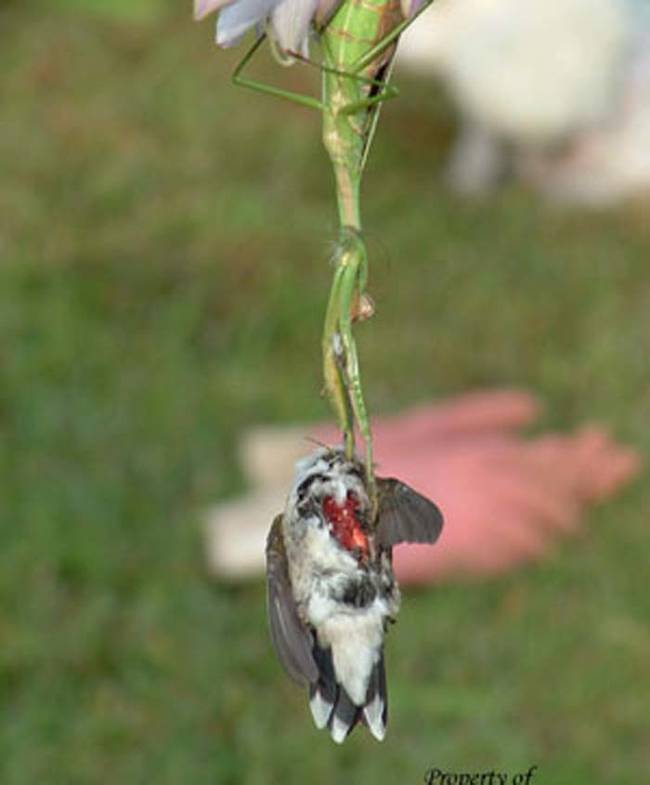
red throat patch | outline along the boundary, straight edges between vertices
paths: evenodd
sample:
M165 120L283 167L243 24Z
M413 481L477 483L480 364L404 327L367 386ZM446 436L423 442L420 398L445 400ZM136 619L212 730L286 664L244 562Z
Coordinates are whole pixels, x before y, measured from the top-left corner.
M358 500L349 492L342 506L338 505L333 497L329 496L325 497L322 504L323 513L331 526L332 532L341 545L348 551L359 549L366 556L369 551L368 540L357 517Z

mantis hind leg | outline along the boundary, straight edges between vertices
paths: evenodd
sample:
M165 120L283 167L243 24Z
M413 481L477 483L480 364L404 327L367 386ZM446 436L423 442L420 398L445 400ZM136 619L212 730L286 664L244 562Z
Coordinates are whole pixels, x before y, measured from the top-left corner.
M284 90L280 88L253 80L241 75L246 66L252 59L266 38L265 34L259 37L237 65L231 77L233 84L253 90L260 93L284 99L301 106L318 110L322 112L325 108L324 104L314 97L302 94Z

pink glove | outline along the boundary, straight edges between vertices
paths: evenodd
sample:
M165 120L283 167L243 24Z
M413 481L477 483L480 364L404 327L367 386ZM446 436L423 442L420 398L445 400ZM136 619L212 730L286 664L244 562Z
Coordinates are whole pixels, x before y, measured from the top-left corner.
M374 425L376 465L379 476L396 476L436 502L445 516L445 528L436 546L402 545L395 549L394 562L397 578L404 583L425 583L501 573L519 564L543 556L561 534L577 531L580 514L587 503L606 499L638 472L640 461L636 451L615 444L601 427L589 426L570 436L550 434L524 441L517 431L534 420L540 408L531 395L517 391L496 391L462 395L448 402L415 408L401 415L377 420ZM329 427L316 428L315 436L328 444L337 442L338 434Z

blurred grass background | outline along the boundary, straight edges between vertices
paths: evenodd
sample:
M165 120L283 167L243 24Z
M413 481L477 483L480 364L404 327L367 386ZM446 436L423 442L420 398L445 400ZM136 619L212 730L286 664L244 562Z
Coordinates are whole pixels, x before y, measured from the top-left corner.
M648 494L646 478L590 518L589 535L565 545L553 561L486 585L448 587L409 596L388 646L393 725L383 746L359 731L340 749L312 727L304 696L284 677L267 641L263 585L216 587L204 571L199 521L205 507L244 488L236 456L237 435L251 423L307 421L327 414L319 393L319 334L330 273L327 260L335 224L331 175L319 142L319 118L310 112L232 88L228 78L239 54L213 49L211 24L193 25L190 4L19 0L0 4L0 478L0 782L4 785L275 783L419 783L430 766L459 771L540 769L534 781L551 785L636 785L650 768L649 687ZM648 204L604 214L552 211L514 186L487 200L466 204L444 192L438 174L454 125L449 107L430 83L401 79L402 99L385 107L365 185L365 220L372 253L372 288L379 315L359 331L369 404L375 413L484 385L520 385L538 392L548 404L544 427L570 428L587 418L607 422L619 437L648 450L650 296ZM263 56L252 72L295 89L317 89L317 77L307 69L273 70Z

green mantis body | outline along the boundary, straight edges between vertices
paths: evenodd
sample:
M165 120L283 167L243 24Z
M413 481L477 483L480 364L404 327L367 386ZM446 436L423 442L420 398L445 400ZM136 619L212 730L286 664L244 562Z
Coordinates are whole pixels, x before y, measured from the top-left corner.
M238 84L321 110L323 117L323 140L334 169L340 225L340 237L334 260L334 275L327 308L322 342L325 389L343 432L346 454L351 458L355 448L355 424L364 442L366 471L371 497L375 499L375 489L371 431L362 390L357 351L352 331L353 320L369 315L370 301L367 295L368 259L361 231L360 202L361 177L372 139L381 103L398 93L387 84L398 36L426 8L426 4L408 20L403 19L398 0L344 0L328 23L319 31L322 54L322 100L293 94L243 78L240 73L261 42L260 38L235 70L233 80Z
M323 337L323 356L325 387L339 420L349 456L354 450L354 427L355 421L366 447L366 472L372 491L374 487L371 432L362 389L356 345L352 333L352 322L366 289L368 273L367 255L361 234L360 201L361 178L375 126L380 103L391 95L386 83L396 45L390 44L368 62L366 58L402 20L399 4L393 0L348 0L339 9L321 35L323 55L323 141L331 160L335 176L341 235Z

